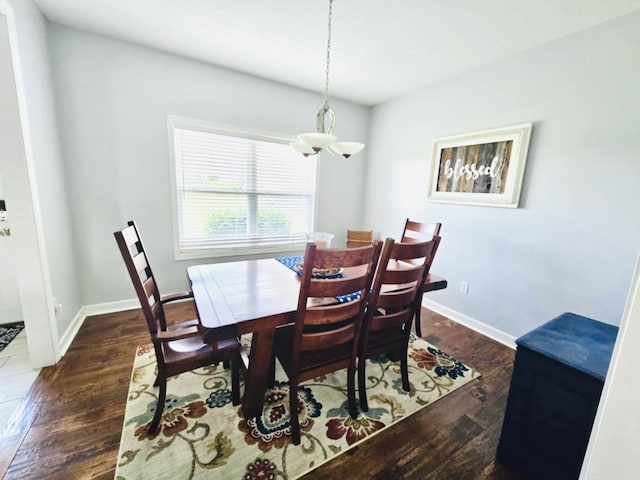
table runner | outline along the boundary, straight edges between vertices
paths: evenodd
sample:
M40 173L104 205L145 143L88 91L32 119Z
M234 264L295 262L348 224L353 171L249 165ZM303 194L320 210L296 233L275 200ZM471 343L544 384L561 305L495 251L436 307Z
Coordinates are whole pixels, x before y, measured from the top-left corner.
M304 262L304 256L298 255L293 256L277 257L275 259L297 274L299 276L301 272L296 269L295 266L296 265ZM359 291L354 293L335 297L339 303L346 303L356 299L360 296ZM340 278L343 276L340 274L334 278Z

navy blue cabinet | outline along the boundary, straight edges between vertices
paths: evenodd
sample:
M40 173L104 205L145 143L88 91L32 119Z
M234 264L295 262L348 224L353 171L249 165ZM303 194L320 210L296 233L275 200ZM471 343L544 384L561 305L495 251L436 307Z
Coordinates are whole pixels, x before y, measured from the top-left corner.
M517 348L502 432L497 452L497 461L534 479L557 480L578 479L580 471L618 330L617 327L571 313L565 313L516 340Z

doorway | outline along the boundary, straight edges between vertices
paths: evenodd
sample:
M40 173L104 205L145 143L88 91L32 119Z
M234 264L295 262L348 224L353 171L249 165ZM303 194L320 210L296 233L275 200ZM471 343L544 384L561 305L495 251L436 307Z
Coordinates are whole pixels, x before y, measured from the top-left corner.
M10 214L8 210L5 192L3 186L4 180L0 169L0 264L2 267L0 269L0 325L4 325L18 322L23 320L16 270L12 245ZM4 88L2 70L0 73L0 88ZM0 62L0 70L2 69L2 62Z
M16 254L11 233L13 207L9 192L8 183L14 180L12 175L4 174L13 171L9 164L17 159L16 152L6 140L7 136L15 137L15 130L19 128L19 117L14 116L15 108L11 108L11 103L16 103L15 84L9 41L7 17L0 13L0 117L1 137L0 149L0 325L4 325L2 347L0 354L0 381L2 385L0 392L0 431L15 420L12 415L18 411L37 376L38 370L33 368L25 328L16 334L17 329L13 324L24 321L17 271Z
M4 164L5 160L0 163L0 291L0 325L14 323L23 320L21 302L19 294L18 280L16 272L15 257L12 244L10 216L8 206L11 202L7 201L5 185L8 180L3 177ZM11 92L15 90L14 83L14 77L8 39L8 28L6 17L0 14L0 91ZM8 115L9 109L6 105L8 101L5 95L0 96L0 115ZM6 155L4 148L0 146L0 155Z

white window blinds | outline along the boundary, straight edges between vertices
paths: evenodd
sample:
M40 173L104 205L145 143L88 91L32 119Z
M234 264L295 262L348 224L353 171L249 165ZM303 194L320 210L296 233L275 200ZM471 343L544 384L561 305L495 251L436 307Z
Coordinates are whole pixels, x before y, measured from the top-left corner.
M208 255L281 250L305 242L305 232L312 231L315 207L316 158L305 158L290 148L286 139L258 133L231 131L197 123L179 122L169 120L170 132L173 142L175 174L175 202L177 229L178 255L191 257Z

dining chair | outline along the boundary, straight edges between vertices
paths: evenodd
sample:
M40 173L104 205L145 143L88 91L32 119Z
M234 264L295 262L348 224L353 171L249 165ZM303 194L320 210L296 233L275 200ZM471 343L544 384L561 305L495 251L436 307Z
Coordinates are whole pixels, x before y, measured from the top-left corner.
M435 236L439 236L442 224L440 222L428 223L413 221L408 218L407 217L401 238L401 242L406 243L423 241L432 239ZM415 327L416 335L420 337L422 336L421 329L421 308L416 309ZM421 290L419 294L421 303L424 290Z
M358 352L358 388L361 411L368 411L366 388L366 360L380 354L386 354L392 361L400 360L402 385L404 391L409 391L408 364L407 354L409 338L413 319L417 310L420 306L420 289L439 244L440 238L436 236L430 241L411 243L396 243L389 237L385 241L376 271L363 323Z
M442 224L438 222L434 223L424 223L411 220L407 217L400 241L404 243L417 242L428 240L435 236L439 236Z
M346 248L351 248L369 245L373 243L373 231L370 230L366 231L357 230L353 230L347 229Z
M307 244L301 277L295 324L277 329L274 342L274 358L271 365L270 384L274 383L275 357L279 360L290 382L289 406L292 440L297 446L300 442L300 427L298 415L298 387L300 383L321 375L346 368L347 372L348 412L353 419L357 417L355 386L356 363L358 340L365 308L382 244L378 241L372 245L350 249L321 249L312 243ZM356 292L360 295L350 295L348 301L340 304L335 298Z
M222 361L227 365L231 362L232 386L232 403L237 406L240 402L239 385L240 345L237 339L224 340L210 345L203 343L198 319L182 322L168 323L164 307L168 303L192 298L192 291L161 296L137 227L134 221L129 221L127 227L114 233L116 240L143 311L155 353L158 372L154 386L159 387L157 403L153 419L148 427L149 434L157 431L162 415L166 398L167 378L205 366L218 363Z
M320 248L331 248L331 243L335 235L330 233L324 232L310 232L306 234L307 242L313 242Z

